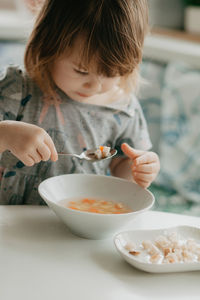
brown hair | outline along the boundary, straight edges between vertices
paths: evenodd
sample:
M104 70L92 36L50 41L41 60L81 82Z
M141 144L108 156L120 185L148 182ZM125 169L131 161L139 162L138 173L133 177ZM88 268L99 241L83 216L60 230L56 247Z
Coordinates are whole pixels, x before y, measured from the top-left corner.
M98 73L108 76L113 76L120 75L122 78L133 77L135 85L138 71L138 66L142 59L142 51L144 38L148 28L148 9L146 0L46 0L43 5L40 11L25 51L25 67L30 77L35 80L43 92L53 95L55 86L51 77L50 67L55 60L61 55L68 52L72 47L74 42L79 36L84 37L84 43L81 58L85 66L89 66L92 57L97 57L97 63Z

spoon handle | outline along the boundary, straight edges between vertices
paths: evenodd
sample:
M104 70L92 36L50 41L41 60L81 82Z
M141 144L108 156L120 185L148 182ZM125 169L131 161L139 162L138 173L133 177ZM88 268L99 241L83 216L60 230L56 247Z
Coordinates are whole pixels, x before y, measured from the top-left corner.
M62 152L58 152L58 155L65 156L77 157L77 158L81 159L80 155L68 153Z

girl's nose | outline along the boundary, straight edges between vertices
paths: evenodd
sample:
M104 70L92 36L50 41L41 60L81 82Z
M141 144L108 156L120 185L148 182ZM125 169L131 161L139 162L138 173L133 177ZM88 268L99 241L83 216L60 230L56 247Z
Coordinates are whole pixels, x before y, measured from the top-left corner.
M92 91L98 92L101 91L102 83L100 79L101 78L94 77L92 77L84 83L84 87L91 90Z

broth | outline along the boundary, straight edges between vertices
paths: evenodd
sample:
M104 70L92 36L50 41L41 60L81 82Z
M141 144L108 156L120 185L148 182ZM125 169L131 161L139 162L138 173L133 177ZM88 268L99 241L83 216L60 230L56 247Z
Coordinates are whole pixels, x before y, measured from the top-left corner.
M116 202L108 200L89 198L75 198L68 202L67 203L67 199L60 201L61 205L71 209L76 210L88 212L103 214L119 214L132 212L132 210L128 207L120 202Z

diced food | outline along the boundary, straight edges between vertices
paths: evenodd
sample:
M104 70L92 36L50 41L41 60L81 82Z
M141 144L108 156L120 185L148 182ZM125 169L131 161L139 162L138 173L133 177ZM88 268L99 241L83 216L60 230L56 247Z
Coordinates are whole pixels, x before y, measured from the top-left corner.
M134 251L134 250L136 247L134 243L132 242L128 242L127 244L126 242L125 249L129 251L129 252Z
M144 261L152 263L159 263L164 264L173 263L196 262L200 262L200 243L199 243L193 239L181 239L176 232L172 232L172 233L160 236L159 236L154 240L144 240L139 246L135 246L130 240L124 247L128 252L129 254L137 257Z
M88 212L103 214L117 214L128 213L132 211L132 210L128 208L128 207L121 203L117 203L113 201L101 200L87 198L83 198L83 199L76 200L74 201L70 201L67 206L67 207L71 209L83 211Z
M129 251L130 254L134 256L136 256L140 254L140 251L138 251L132 250L134 251Z
M94 153L95 158L99 159L106 158L110 156L111 156L110 149L111 151L111 147L105 146L99 146L99 147Z

